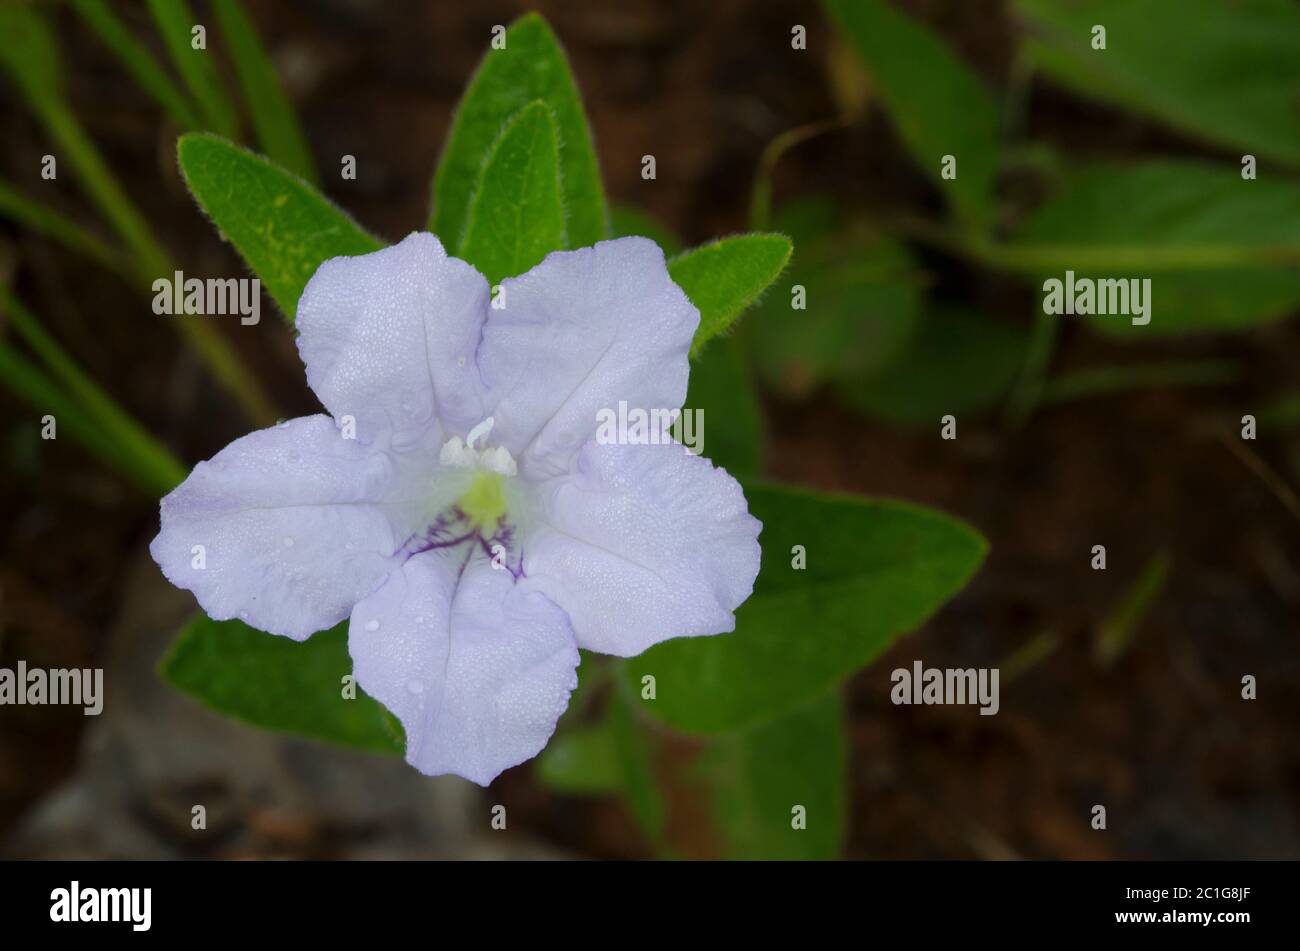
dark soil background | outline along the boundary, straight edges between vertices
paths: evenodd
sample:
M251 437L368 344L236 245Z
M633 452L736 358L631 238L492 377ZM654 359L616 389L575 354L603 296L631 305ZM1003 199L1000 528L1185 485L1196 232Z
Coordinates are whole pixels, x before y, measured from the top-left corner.
M1019 428L963 417L956 442L863 420L823 392L798 405L768 397L768 474L791 483L908 499L962 515L991 539L991 557L972 585L925 627L851 682L850 814L846 855L891 858L1300 858L1300 523L1226 441L1267 395L1300 379L1300 335L1294 322L1246 336L1142 344L1144 357L1238 358L1249 374L1234 386L1125 394L1043 408ZM836 114L824 53L836 41L818 5L794 0L679 2L425 3L331 0L294 3L247 2L302 118L329 195L377 233L394 240L424 223L431 177L454 107L496 24L534 6L544 12L567 48L588 110L611 201L648 210L692 243L743 229L758 156L776 134ZM157 507L66 440L40 441L39 415L1 391L0 665L91 666L103 662L129 603L170 597L164 580L133 581L157 524ZM89 372L188 463L209 456L248 427L138 292L45 241L0 222L0 264L22 296ZM73 101L96 142L188 274L238 273L236 259L191 202L176 173L172 130L71 11L56 11ZM939 206L879 113L794 149L779 165L777 199L818 191L868 213L883 207L925 213ZM59 854L35 844L5 844L63 783L75 780L90 719L67 707L0 709L0 854ZM549 794L526 767L507 772L488 795L508 805L513 825L549 850L601 858L649 854L620 805ZM1029 93L1032 129L1075 156L1197 153L1197 147L1149 125L1038 84ZM981 718L969 707L896 707L889 702L889 671L920 656L930 666L995 665L1045 633L1056 649L1004 686L1000 714ZM905 3L993 83L1005 75L1016 29L995 0L948 3ZM0 83L3 176L83 222L93 219L72 178L41 184L36 173L49 140L8 83ZM199 854L356 855L334 826L236 799L228 822L261 830ZM221 325L289 417L317 411L287 330L266 300L260 326ZM1093 659L1095 633L1153 554L1171 554L1171 579L1124 654L1107 667ZM945 289L993 303L1005 319L1028 323L1033 301L931 253L926 265ZM1089 365L1131 357L1132 346L1102 340L1067 327L1057 367ZM1248 450L1294 484L1300 451L1294 431L1289 443L1267 434ZM163 59L142 4L116 6ZM123 815L148 811L157 789L132 788ZM357 156L358 179L342 182L334 172L343 153ZM1087 821L1093 804L1106 804L1110 828L1094 832ZM808 51L790 49L790 26L808 26ZM1107 545L1108 570L1089 569L1092 545ZM658 180L641 180L641 155L657 155ZM1242 675L1258 677L1259 700L1240 699Z

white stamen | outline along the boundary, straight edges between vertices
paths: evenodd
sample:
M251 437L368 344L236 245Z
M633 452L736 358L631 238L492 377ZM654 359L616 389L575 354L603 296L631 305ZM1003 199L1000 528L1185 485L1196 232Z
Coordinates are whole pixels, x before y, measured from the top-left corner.
M466 439L466 444L472 448L476 441L486 437L490 432L494 424L494 417L488 417L471 429Z
M490 448L475 449L474 442L483 440L490 431L495 419L490 417L475 426L470 432L466 440L462 441L459 436L454 436L445 443L440 451L439 461L442 465L463 468L483 468L507 477L517 475L517 465L507 449L501 446Z

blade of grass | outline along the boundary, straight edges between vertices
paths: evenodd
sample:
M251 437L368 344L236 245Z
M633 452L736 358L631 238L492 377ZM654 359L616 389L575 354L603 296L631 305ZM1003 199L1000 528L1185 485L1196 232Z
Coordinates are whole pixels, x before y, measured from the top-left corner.
M94 426L97 434L110 444L118 467L129 473L138 484L163 495L185 478L187 469L79 368L76 363L40 325L37 319L6 289L0 287L0 310L14 329L44 363L77 407L79 420L83 414Z
M193 49L192 44L192 29L199 25L187 0L148 0L148 6L170 56L191 94L198 103L207 123L207 128L229 138L237 138L237 112L218 74L211 49Z
M68 249L87 257L109 270L129 279L132 275L128 262L105 242L87 229L44 204L28 198L0 179L0 217L8 218L29 230L58 242Z
M260 146L266 155L314 185L319 184L319 177L307 142L292 106L279 81L274 67L259 38L256 29L239 0L214 0L213 8L238 79Z
M114 54L144 92L158 103L182 131L192 131L202 128L202 121L189 99L143 45L136 41L126 27L104 0L72 0L73 7Z
M1101 666L1107 667L1114 663L1127 649L1152 605L1163 591L1167 581L1171 562L1168 553L1162 551L1149 560L1117 607L1101 624L1094 645L1094 657Z
M172 276L175 267L83 128L63 96L57 50L52 31L34 8L16 4L0 4L0 32L8 40L0 45L0 66L6 69L79 177L83 187L134 255L134 273L145 289L151 289L154 279ZM217 381L235 397L254 422L269 426L278 416L262 388L214 326L199 320L172 321L208 366Z

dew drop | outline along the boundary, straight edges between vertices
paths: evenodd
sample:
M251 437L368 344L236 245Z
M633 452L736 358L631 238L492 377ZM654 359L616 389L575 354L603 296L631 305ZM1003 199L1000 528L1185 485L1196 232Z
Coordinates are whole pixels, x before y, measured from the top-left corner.
M407 687L408 691L413 694L421 694L424 690L424 686L420 681L412 680L408 682Z
M376 631L380 626L380 621L372 619L365 624L365 629L368 631Z
M293 538L287 535L283 540L284 547L288 548L292 547L295 543Z

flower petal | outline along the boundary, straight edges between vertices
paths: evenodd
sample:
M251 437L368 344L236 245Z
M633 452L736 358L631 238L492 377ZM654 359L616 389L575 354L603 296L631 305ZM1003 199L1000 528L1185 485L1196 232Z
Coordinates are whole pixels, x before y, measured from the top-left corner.
M376 592L356 605L351 617L348 642L358 684L400 719L407 735L407 761L427 775L455 774L485 786L502 771L533 757L546 745L577 681L578 653L567 617L559 607L477 552L467 564L465 550L430 550L412 557Z
M204 610L216 620L238 617L259 629L300 640L343 619L358 600L368 594L393 565L393 555L419 521L401 499L404 480L425 468L343 438L329 416L317 415L293 420L241 437L206 462L200 462L186 480L161 501L161 528L149 551L173 585L193 591Z
M761 523L749 514L742 489L730 475L676 443L635 445L596 444L584 445L571 474L549 480L538 487L539 509L523 543L524 574L568 613L580 647L617 656L633 656L670 637L714 634L734 630L734 611L750 594L759 568Z
M596 431L598 410L617 408L618 400L645 409L679 409L686 395L689 349L700 314L668 274L662 252L652 240L630 236L574 251L554 252L522 276L502 281L504 308L490 310L479 354L479 367L495 421L492 439L510 450L527 476L538 478L566 472L574 455Z
M447 256L435 235L414 232L397 245L366 255L334 258L322 264L306 286L297 310L298 346L311 388L340 423L348 414L356 420L358 440L368 443L388 435L394 445L405 446L439 421L450 431L462 434L483 418L481 386L474 360L486 314L488 289L486 280L467 263Z

